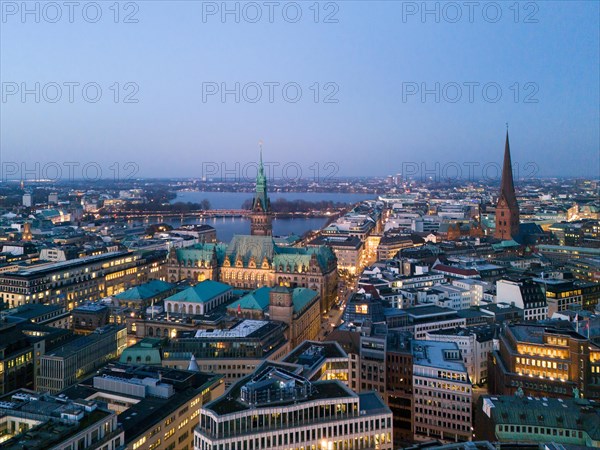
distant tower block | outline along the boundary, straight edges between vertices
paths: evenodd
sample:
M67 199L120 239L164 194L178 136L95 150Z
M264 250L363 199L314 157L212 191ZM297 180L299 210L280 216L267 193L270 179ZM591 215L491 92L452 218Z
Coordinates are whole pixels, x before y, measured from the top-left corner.
M501 185L500 193L496 208L496 214L495 221L496 225L495 234L496 238L504 240L511 240L519 233L519 208L515 193L510 152L508 130L507 128Z
M262 145L261 143L260 152L260 162L256 182L256 190L253 202L250 216L251 220L251 235L260 236L272 236L272 218L270 200L267 193L267 181L264 173L264 169L262 157Z

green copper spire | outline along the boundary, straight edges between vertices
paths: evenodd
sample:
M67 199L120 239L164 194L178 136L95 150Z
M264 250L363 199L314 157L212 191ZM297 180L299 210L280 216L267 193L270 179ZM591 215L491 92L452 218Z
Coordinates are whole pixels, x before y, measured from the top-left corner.
M262 154L262 142L259 143L260 149L260 159L257 176L256 183L256 190L252 208L253 211L259 211L266 212L270 211L270 204L267 193L267 182L266 177L264 171L263 159Z
M262 141L259 142L260 150L260 159L258 175L261 176L261 175L264 176L263 156L263 154Z

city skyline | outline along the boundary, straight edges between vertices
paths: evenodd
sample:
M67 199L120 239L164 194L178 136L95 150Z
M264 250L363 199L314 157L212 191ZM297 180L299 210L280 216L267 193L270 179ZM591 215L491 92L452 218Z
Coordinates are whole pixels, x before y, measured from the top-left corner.
M132 3L138 9L104 10L96 24L91 11L75 11L72 24L66 9L57 23L51 23L53 11L40 9L39 20L8 8L5 2L2 13L0 71L2 86L0 155L4 173L9 165L97 163L105 174L115 162L122 172L129 161L137 164L137 177L200 177L203 163L225 165L255 161L256 142L264 138L267 161L298 163L305 173L335 163L337 176L384 176L401 172L404 164L500 164L505 121L511 123L513 161L521 166L534 163L533 177L594 176L599 172L598 45L598 3L589 2L551 3L523 2L502 6L498 21L490 8L452 10L447 4L434 2L429 13L416 2L329 2L312 9L303 4L301 19L293 23L292 8L274 13L270 24L264 4L260 21L253 23L250 9L237 2L239 12L223 16L218 2L187 2L176 8L165 8L161 2ZM302 94L296 103L294 94L299 86Z

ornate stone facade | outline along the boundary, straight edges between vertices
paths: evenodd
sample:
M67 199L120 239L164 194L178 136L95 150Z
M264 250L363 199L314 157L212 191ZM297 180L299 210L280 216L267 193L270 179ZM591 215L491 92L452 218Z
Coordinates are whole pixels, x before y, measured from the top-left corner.
M262 286L274 286L305 287L319 292L321 299L321 307L324 312L330 309L337 295L337 259L331 249L325 246L306 248L279 247L270 236L259 236L237 235L232 240L229 245L209 243L178 249L171 249L167 261L168 282L176 282L182 280L201 281L207 279L219 281L237 288L248 289L255 289Z
M328 311L336 300L338 280L337 269L337 259L333 251L327 246L318 246L306 248L279 246L271 235L271 224L270 201L268 197L261 153L261 159L253 208L251 235L235 235L229 244L217 243L204 243L185 248L171 249L167 259L167 281L176 282L181 280L200 281L208 279L222 282L237 288L248 289L255 289L262 286L272 287L276 286L301 287L312 289L320 294L322 311Z

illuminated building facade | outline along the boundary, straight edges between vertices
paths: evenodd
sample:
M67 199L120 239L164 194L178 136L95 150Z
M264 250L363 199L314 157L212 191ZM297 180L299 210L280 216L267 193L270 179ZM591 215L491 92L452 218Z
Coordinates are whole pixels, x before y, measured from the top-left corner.
M160 252L142 254L124 251L117 251L65 261L26 268L0 274L0 298L9 307L14 307L29 303L60 304L71 310L87 301L95 301L119 293L130 287L144 282L151 278L159 278L164 253Z
M167 260L168 281L173 283L183 280L203 281L209 279L229 284L235 288L254 289L264 286L272 287L277 286L308 288L318 292L321 299L321 308L324 312L330 309L337 296L338 277L337 268L337 259L333 251L326 246L301 248L279 246L271 236L236 235L229 244L221 244L207 243L179 249L172 249Z
M572 398L575 394L579 397L590 398L600 398L600 349L581 334L571 330L546 327L539 325L507 325L500 336L499 350L491 352L488 363L489 393L507 395L513 394L520 389L528 396Z
M439 439L443 441L469 441L472 437L472 386L466 369L462 361L460 350L455 343L445 342L424 341L412 340L413 367L412 374L414 398L414 415L413 419L415 440L424 440Z
M117 414L118 420L124 434L123 445L118 449L131 450L174 450L193 448L194 429L197 424L200 407L223 394L224 384L221 377L212 373L146 366L138 367L122 364L111 364L80 383L62 392L67 398L103 401L109 410Z
M227 394L201 408L199 426L195 429L194 450L245 450L294 449L315 450L370 449L389 450L393 449L392 434L392 413L375 392L356 394L338 380L312 382L293 370L287 365L268 362L259 367L255 373L233 385Z
M52 393L57 393L73 384L92 371L100 367L110 360L120 356L126 346L126 330L124 326L108 325L85 336L79 337L41 356L39 372L36 377L36 389Z

